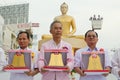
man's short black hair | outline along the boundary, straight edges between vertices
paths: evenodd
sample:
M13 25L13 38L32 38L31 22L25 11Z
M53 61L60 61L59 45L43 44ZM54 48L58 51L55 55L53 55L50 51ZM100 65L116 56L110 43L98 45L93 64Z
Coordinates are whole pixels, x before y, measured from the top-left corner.
M88 32L95 32L96 36L97 37L98 37L98 33L93 30L88 30L85 34L85 39L87 36Z
M18 39L20 34L24 33L27 34L27 38L30 39L30 36L28 32L26 31L20 31L17 36L17 40Z

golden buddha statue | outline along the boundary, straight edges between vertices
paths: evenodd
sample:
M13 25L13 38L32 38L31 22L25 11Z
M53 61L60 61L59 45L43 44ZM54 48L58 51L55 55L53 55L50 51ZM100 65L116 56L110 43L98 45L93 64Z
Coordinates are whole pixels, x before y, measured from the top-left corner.
M85 38L83 36L79 35L73 35L76 31L76 26L75 21L73 17L69 15L67 15L68 7L68 5L64 2L60 7L61 13L63 13L59 16L57 16L53 19L59 21L62 23L63 27L61 28L63 28L62 35L64 39L64 37L71 38ZM42 39L49 39L53 37L50 35L46 35L48 34L44 35L46 34L42 35Z
M68 5L65 2L60 6L60 11L61 11L62 15L55 17L54 20L60 21L62 23L63 27L62 28L63 28L63 32L62 33L63 33L63 36L70 36L70 35L73 35L76 32L76 24L75 24L75 21L74 18L71 16L70 15L67 15L67 11L68 11ZM73 28L71 29L71 28ZM71 31L70 31L71 30Z
M24 55L21 53L15 53L13 58L12 65L15 67L25 67Z
M62 27L62 39L66 41L71 44L73 48L73 53L75 49L78 49L86 46L86 42L84 40L84 36L82 35L74 35L74 34L76 31L76 26L75 21L73 17L69 15L67 15L68 7L68 5L64 2L65 3L61 4L60 9L62 14L58 16L57 16L53 19L61 22L63 26ZM44 36L43 34L41 38L43 39L39 41L38 51L39 49L40 51L41 44L46 41L52 38L52 35L48 34L50 35L47 34L44 34ZM82 42L82 46L81 44Z
M94 52L93 51L89 58L88 69L86 70L103 70L100 58L101 57L97 56L99 55Z

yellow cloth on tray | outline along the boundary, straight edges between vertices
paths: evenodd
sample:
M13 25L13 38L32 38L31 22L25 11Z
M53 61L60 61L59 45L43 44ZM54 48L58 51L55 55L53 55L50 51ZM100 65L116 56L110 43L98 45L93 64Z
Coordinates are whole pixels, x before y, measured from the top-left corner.
M13 58L12 65L15 67L25 67L24 55L22 54L18 54L20 55L15 54Z
M62 54L58 53L59 54L55 53L57 54L52 53L50 59L49 66L64 66L63 63L62 58Z
M89 60L88 66L88 70L103 70L100 58L97 54L94 54L94 56L92 55L90 55Z

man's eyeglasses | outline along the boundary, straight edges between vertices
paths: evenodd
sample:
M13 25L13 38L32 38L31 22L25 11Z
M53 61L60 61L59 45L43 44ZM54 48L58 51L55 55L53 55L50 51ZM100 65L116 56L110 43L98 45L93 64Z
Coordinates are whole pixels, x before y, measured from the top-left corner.
M86 37L91 38L91 37L94 38L98 36L95 35L89 35Z

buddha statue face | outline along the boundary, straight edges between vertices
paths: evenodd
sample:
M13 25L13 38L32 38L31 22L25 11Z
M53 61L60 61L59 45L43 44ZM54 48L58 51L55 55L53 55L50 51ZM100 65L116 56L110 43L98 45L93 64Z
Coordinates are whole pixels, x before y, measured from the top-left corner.
M66 14L68 10L68 6L65 2L61 5L60 9L61 9L62 14Z

